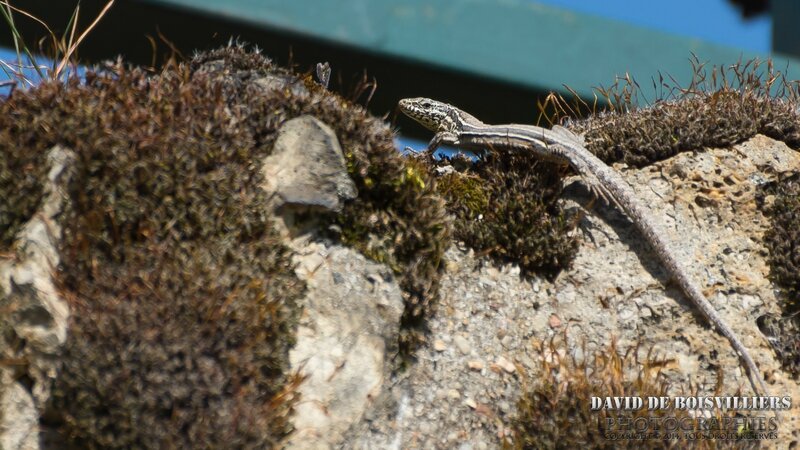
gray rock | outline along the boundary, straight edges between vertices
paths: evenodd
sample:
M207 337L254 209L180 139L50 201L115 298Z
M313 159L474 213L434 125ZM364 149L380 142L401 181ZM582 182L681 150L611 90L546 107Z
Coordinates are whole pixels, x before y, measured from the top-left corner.
M459 350L462 354L467 355L471 353L471 347L469 341L461 335L456 335L453 340L455 344Z
M278 74L272 73L256 80L255 79L255 84L266 91L289 89L294 96L305 96L310 94L308 90L300 79L290 74Z
M295 407L294 423L296 430L286 447L290 449L319 449L336 448L341 444L344 434L351 425L372 416L367 412L374 399L386 389L384 384L393 366L387 356L396 353L400 320L403 310L403 301L400 289L385 267L367 260L358 252L338 245L328 248L321 244L302 245L297 239L294 245L297 255L295 259L298 276L306 281L309 290L303 301L304 308L297 335L297 343L290 353L291 367L307 377L299 389L303 400ZM319 255L328 255L311 272L304 260L319 261ZM376 278L381 280L389 278L390 282L373 283Z
M0 260L0 310L8 312L0 323L0 355L6 359L25 361L24 370L0 364L0 412L0 441L3 449L22 449L37 448L39 413L49 398L51 381L56 377L57 359L66 340L69 311L67 304L59 295L51 273L59 263L57 248L62 235L56 219L68 199L64 189L74 155L71 151L57 146L50 150L47 160L50 168L43 191L43 200L39 209L21 229L14 242L14 258ZM24 375L33 381L30 392L14 380ZM17 346L20 341L26 345Z
M328 210L337 212L342 210L343 201L357 197L357 190L354 183L348 176L344 157L336 135L327 125L312 116L301 116L284 123L279 130L272 154L264 160L262 169L266 180L264 188L269 192L274 194L273 204L276 209L288 206L293 207Z
M39 416L29 391L17 382L6 384L4 380L3 384L0 388L0 417L0 448L4 450L31 450L39 448L38 423Z

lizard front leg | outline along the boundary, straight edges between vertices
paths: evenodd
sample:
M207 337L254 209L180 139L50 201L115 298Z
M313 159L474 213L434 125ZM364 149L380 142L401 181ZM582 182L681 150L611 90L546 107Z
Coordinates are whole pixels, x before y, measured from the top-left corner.
M427 149L427 153L431 155L442 145L458 145L459 143L458 135L455 133L447 131L441 131L436 133L429 143Z

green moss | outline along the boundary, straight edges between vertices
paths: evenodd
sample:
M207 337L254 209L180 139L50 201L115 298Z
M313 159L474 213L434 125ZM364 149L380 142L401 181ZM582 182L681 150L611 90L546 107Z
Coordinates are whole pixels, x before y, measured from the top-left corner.
M456 211L461 211L461 215L467 220L472 220L477 218L487 212L489 205L489 194L490 188L487 187L487 181L479 177L473 175L454 172L446 174L442 177L439 183L439 191L448 201L449 209Z
M536 160L535 156L525 152L502 152L488 155L468 165L464 173L452 172L439 179L439 191L448 201L448 210L455 216L454 237L476 251L501 262L518 263L524 274L539 273L552 276L562 269L569 266L577 251L578 240L568 233L575 227L556 202L563 188L557 167ZM453 161L455 165L465 165L463 161Z
M386 126L356 109L356 117L366 122L375 134L366 134L349 141L342 140L342 147L352 149L352 167L350 173L359 191L358 198L346 206L342 214L335 219L342 231L343 240L377 261L387 264L398 275L400 284L406 295L406 307L401 322L401 352L407 355L424 340L425 319L434 309L438 294L444 252L450 244L451 224L447 217L443 201L437 193L435 180L428 172L427 167L417 160L404 158L394 148L391 132Z

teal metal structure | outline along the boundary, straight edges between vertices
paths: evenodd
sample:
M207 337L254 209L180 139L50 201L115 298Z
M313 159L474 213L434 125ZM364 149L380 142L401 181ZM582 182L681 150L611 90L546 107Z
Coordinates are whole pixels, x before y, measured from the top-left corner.
M631 75L641 84L644 101L654 98L652 81L662 74L686 84L691 77L691 55L710 65L726 65L762 55L541 4L528 0L119 0L83 46L81 56L96 61L121 54L131 61L148 65L152 59L152 49L145 36L163 35L184 53L224 44L232 36L258 45L279 62L285 63L289 54L300 70L310 69L318 61L328 61L334 69L332 86L347 86L365 71L379 83L370 106L374 113L391 112L398 98L410 96L430 96L458 105L491 122L535 122L537 100L550 91L564 92L567 85L582 97L591 101L595 85L611 85L617 76ZM75 5L67 1L26 0L26 8L51 24L65 24ZM777 66L792 75L800 72L797 60L773 54ZM106 3L102 0L82 0L81 16L87 20ZM41 33L32 23L25 35ZM7 33L0 33L0 39L8 39Z

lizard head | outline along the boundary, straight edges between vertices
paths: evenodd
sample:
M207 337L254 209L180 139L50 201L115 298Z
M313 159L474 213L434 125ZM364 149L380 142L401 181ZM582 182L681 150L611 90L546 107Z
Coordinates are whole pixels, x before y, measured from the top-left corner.
M400 100L398 105L401 112L430 130L435 131L451 131L455 125L453 115L457 108L445 103L422 97L410 98Z

